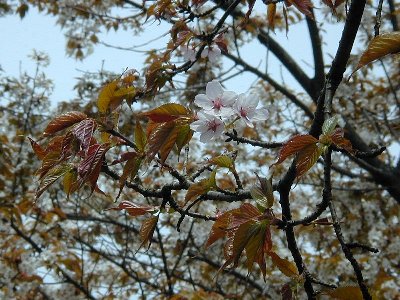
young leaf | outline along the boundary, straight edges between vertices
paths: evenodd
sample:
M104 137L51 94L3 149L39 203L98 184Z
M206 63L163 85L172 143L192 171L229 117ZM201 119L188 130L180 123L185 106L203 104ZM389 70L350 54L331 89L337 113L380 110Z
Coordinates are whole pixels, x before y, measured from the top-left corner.
M38 158L39 160L43 160L46 154L46 152L39 144L29 137L28 138L31 144L31 146L34 152Z
M297 157L296 160L296 177L300 177L301 176L305 173L316 163L318 159L325 150L327 146L318 145L314 144L310 144L299 152Z
M67 195L67 198L69 198L70 194L73 192L76 187L76 183L78 175L76 169L70 169L65 175L63 179L63 187L64 191Z
M86 151L87 150L89 146L95 129L97 125L97 123L92 119L86 119L84 120L83 120L73 128L73 134L77 139L80 143L82 151Z
M239 212L240 209L233 209L235 210L230 210L218 216L212 227L210 234L205 246L207 248L219 239L223 238L226 235L228 227L230 224L232 220L232 214L235 212Z
M338 116L336 115L324 121L322 128L322 132L324 135L328 135L332 134L335 128L338 123Z
M271 258L274 265L285 275L294 279L296 279L299 277L297 269L295 265L291 262L278 256L275 252L269 252L268 254Z
M314 137L310 135L296 135L287 141L283 146L278 156L278 161L271 166L282 163L286 158L297 153L301 150L310 145L315 144L319 141Z
M395 54L400 52L400 31L396 31L394 32L381 34L373 38L369 44L367 49L362 55L358 64L356 68L352 74L353 74L359 69L368 64L389 54Z
M147 112L140 114L147 117L151 120L156 123L160 123L172 121L178 119L176 118L184 117L188 117L189 115L189 111L183 106L179 104L173 103L168 103Z
M331 134L331 138L334 145L349 152L349 153L354 154L355 152L350 141L345 138L344 137L344 131L342 128L338 128Z
M274 33L275 31L275 23L276 7L276 3L270 3L272 4L268 4L267 14L268 26Z
M78 167L79 183L78 188L80 188L84 183L89 182L93 193L96 186L96 183L99 176L104 158L105 153L109 150L110 146L109 144L94 144L88 148L86 157L81 162Z
M271 208L274 202L273 190L272 181L272 176L268 179L264 178L260 178L257 173L256 175L259 182L258 184L253 185L250 191L252 198L256 200L257 204L264 208Z
M209 163L213 165L216 165L223 168L227 168L230 169L234 167L234 162L232 158L230 156L226 155L221 155L210 159Z
M147 138L143 129L140 123L140 122L137 121L135 127L135 144L137 147L139 151L144 152L145 147L147 143Z
M206 193L211 189L210 180L211 179L206 178L205 179L201 179L200 181L191 185L187 191L185 198L185 203L189 202Z
M112 207L105 210L126 210L130 216L139 216L143 215L147 213L152 213L159 209L153 206L145 205L141 205L128 201L123 201L116 207Z
M153 216L143 222L139 232L140 238L142 242L138 250L144 245L147 243L149 243L148 247L150 247L151 243L151 239L154 233L158 220L159 217L157 216Z
M72 111L58 116L53 119L47 126L43 134L44 136L50 135L67 128L87 118L87 115L83 113L76 111Z
M35 199L37 200L47 188L51 185L72 168L71 165L67 164L61 164L63 165L56 166L48 172L44 178L41 181L36 191Z
M360 288L357 286L343 286L332 290L326 291L322 293L330 296L330 297L334 299L345 300L349 299L354 300L362 300L363 298Z
M183 124L185 125L180 125L178 129L177 130L178 132L176 140L177 152L178 156L179 155L183 147L188 144L191 139L193 135L193 131L190 129L190 125L188 124Z
M143 159L139 157L136 155L128 160L125 165L123 170L123 174L121 176L119 181L120 187L119 194L118 192L117 199L118 199L126 182L126 181L129 177L133 179L136 175L139 170L141 164Z
M292 4L302 13L312 19L313 19L312 9L313 7L312 3L308 0L285 0L286 3L289 3L288 2Z
M166 122L162 124L153 129L148 139L148 146L147 155L149 160L152 160L157 153L160 152L161 160L163 162L165 161L168 155L176 141L178 134L176 124L175 122Z
M128 100L134 97L136 92L135 87L131 86L127 87L123 86L120 86L120 80L114 80L103 87L99 95L97 103L98 108L100 113L106 113L114 110L121 104L124 99Z

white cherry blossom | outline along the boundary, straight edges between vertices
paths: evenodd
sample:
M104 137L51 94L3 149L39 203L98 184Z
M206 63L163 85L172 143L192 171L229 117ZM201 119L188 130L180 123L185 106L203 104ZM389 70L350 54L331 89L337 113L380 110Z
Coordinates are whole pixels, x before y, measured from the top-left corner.
M244 94L240 94L237 100L233 106L235 112L242 122L243 122L250 127L254 127L252 122L263 121L268 118L268 111L263 108L257 108L259 101L258 97L254 94L250 94L247 96Z
M190 125L190 128L195 131L200 133L200 142L206 143L213 139L217 138L217 137L221 136L224 130L224 124L218 117L201 112L197 115L198 119Z
M202 58L208 57L209 61L212 63L216 62L220 55L221 55L221 51L218 46L214 45L209 45L211 46L206 46L202 52L201 55Z
M216 79L206 84L206 94L202 94L196 95L194 102L197 105L202 108L208 113L217 116L228 116L233 114L232 107L237 97L237 94L231 91L224 91L221 85Z
M195 49L186 45L182 45L180 48L181 51L184 59L185 61L189 61L194 62L196 59L196 53Z

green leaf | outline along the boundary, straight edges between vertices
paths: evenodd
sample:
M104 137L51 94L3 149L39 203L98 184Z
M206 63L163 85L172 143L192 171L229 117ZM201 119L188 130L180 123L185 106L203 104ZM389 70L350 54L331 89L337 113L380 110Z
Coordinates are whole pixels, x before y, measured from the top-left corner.
M39 185L36 191L35 199L37 200L47 188L51 185L66 173L70 170L71 170L72 166L68 164L64 164L56 166L47 173L45 177L41 180Z
M193 131L190 129L190 125L188 124L183 124L185 125L180 125L178 129L178 132L176 140L176 144L178 152L177 154L179 155L183 147L188 144L191 139L193 135Z
M234 162L232 158L230 156L226 155L221 155L210 159L209 163L213 165L217 165L217 166L230 169L234 167Z
M140 123L140 122L137 121L135 127L135 144L140 152L144 152L146 144L147 144L147 138L143 129Z
M251 195L254 200L256 200L257 204L264 208L268 208L272 207L274 202L273 189L272 180L272 176L268 179L264 178L260 178L257 173L256 175L259 182L251 187L250 192Z
M338 116L336 115L324 121L322 128L322 131L324 135L331 135L338 123Z

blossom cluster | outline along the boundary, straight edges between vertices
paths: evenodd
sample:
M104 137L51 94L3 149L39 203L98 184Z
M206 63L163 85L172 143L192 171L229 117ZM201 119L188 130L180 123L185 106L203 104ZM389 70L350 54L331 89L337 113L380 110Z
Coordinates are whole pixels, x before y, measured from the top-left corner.
M253 127L253 122L263 121L267 119L268 115L268 111L264 108L258 108L259 100L257 96L253 94L241 94L237 95L234 91L224 91L221 85L216 79L206 84L206 94L198 94L195 98L194 103L202 109L197 115L197 120L192 123L190 127L193 130L200 133L200 141L204 143L208 142L222 135L226 126L229 126L224 122L230 122L227 124L234 124L237 120L246 126Z
M212 45L207 46L202 50L201 54L201 58L208 58L208 60L212 63L218 62L217 61L221 54L221 51L217 45L212 44ZM189 61L194 62L196 61L196 51L194 47L186 45L182 45L180 48L182 54L185 61Z

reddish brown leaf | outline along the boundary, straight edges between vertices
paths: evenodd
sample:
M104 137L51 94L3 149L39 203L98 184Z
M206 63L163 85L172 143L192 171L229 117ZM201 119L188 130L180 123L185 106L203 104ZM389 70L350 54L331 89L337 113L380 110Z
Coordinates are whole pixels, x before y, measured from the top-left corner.
M292 289L290 285L290 283L287 283L283 285L281 289L282 300L292 300L293 298L293 293Z
M190 113L189 112L185 107L179 104L173 103L168 103L147 112L143 113L142 114L142 115L147 117L154 122L159 123L167 122L175 120L181 117L188 117Z
M135 152L127 151L129 152L125 152L121 153L120 158L115 160L110 164L113 165L127 161L133 158L138 156L138 154L139 153Z
M77 139L80 143L82 151L86 151L87 150L89 146L95 129L97 125L97 123L92 119L87 119L83 120L75 126L73 130L73 134Z
M343 286L332 290L326 291L322 293L330 296L330 297L334 299L345 300L362 300L363 298L360 288L357 286Z
M255 220L263 214L256 208L256 207L251 204L247 203L243 203L240 207L238 211L234 211L233 214L233 218L231 223L229 227L229 229L233 229L238 227L243 224L251 220Z
M147 243L149 243L148 247L150 247L151 243L151 239L155 230L158 220L158 216L153 216L143 222L139 232L140 238L142 242L138 250L144 245Z
M112 207L105 210L126 210L130 216L139 216L143 215L147 213L151 213L157 210L157 208L153 206L137 204L129 201L123 201L116 207Z
M232 213L237 212L241 209L233 209L235 210L230 210L218 216L212 227L210 234L205 246L207 248L211 245L218 240L222 238L226 235L229 225L232 220Z
M289 2L295 6L300 12L309 17L312 19L313 19L313 15L312 10L313 6L310 0L286 0L285 3Z
M268 254L271 258L274 265L285 275L292 278L296 279L299 277L297 269L295 265L291 262L278 256L275 252L269 252Z
M44 135L50 135L67 128L87 118L87 115L83 113L77 111L73 111L58 116L53 119L47 126L43 134Z
M287 141L283 146L278 156L278 161L272 165L280 164L288 157L297 153L301 150L310 145L315 144L319 141L314 137L310 135L296 135Z
M33 150L37 157L42 161L45 156L46 152L45 151L39 144L29 137L28 138L31 144L31 146Z
M344 137L344 131L342 128L338 128L332 133L331 138L334 145L349 152L349 153L354 154L355 152L350 141L345 138Z
M306 173L317 161L326 148L327 147L316 145L318 144L310 144L304 148L299 152L297 157L296 160L296 177L299 177Z
M213 173L214 178L208 178L202 179L198 182L191 185L188 189L185 198L185 203L189 202L206 193L212 189L214 185L215 179L215 173Z
M177 128L175 122L166 122L161 124L154 129L149 137L148 142L148 148L147 155L149 160L152 160L157 153L160 152L162 162L164 162L176 141L178 134Z
M269 227L265 222L261 223L255 223L254 233L252 237L247 244L245 248L246 250L247 266L249 274L252 269L254 262L258 264L263 274L264 278L266 274L266 264L265 260L264 249L270 249L270 247L265 245L265 243L270 243L271 241L270 237L270 233L266 235L269 236L269 240L265 238L267 230L269 233Z
M89 147L87 153L86 157L82 160L78 167L78 173L79 177L78 181L79 183L78 187L80 188L84 183L89 182L93 192L95 188L97 180L99 176L104 158L105 153L109 150L110 146L109 144L94 144Z

